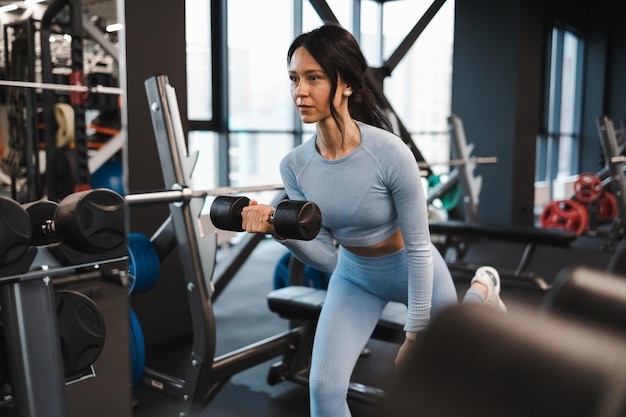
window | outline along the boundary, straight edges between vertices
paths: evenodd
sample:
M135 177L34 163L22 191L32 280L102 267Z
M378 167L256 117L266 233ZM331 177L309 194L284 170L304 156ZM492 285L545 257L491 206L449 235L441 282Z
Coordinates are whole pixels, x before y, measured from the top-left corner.
M451 94L454 12L454 1L447 1L438 12L384 84L384 90L398 117L408 130L426 161L434 163L448 160L450 156L450 140L447 119L451 112ZM389 2L384 3L382 14L384 42L384 59L388 58L432 3L430 0ZM434 173L441 173L450 169L445 165L432 166Z
M547 66L546 70L548 83L545 96L544 133L539 136L537 146L537 156L536 189L543 190L544 198L537 201L538 205L544 204L551 200L566 198L569 191L567 184L572 182L571 176L578 173L579 148L581 109L583 48L584 44L581 38L574 33L562 28L554 27L549 38Z
M187 96L188 118L192 120L208 120L212 117L211 100L211 59L210 50L211 36L210 1L204 0L186 0L186 39L187 45L186 49L187 57Z
M212 80L228 86L227 130L222 132L192 131L189 138L190 147L201 150L201 160L196 169L205 182L203 188L228 185L237 186L272 184L280 183L279 160L296 145L311 138L314 126L302 124L297 116L291 99L286 64L286 52L297 31L307 31L322 25L322 20L309 0L275 0L271 2L252 2L248 0L187 0L188 118L192 121L208 121L213 117L211 106L211 77L220 75L211 73L210 32L226 28L211 28L210 21L211 2L220 1L227 7L227 24L228 72L225 80ZM410 130L422 153L433 160L447 160L449 155L449 139L447 131L447 118L450 112L451 64L454 1L448 0L391 76L385 82L385 90L400 119ZM356 33L370 66L379 67L431 4L432 0L407 0L400 2L383 2L368 0L326 0L340 24Z

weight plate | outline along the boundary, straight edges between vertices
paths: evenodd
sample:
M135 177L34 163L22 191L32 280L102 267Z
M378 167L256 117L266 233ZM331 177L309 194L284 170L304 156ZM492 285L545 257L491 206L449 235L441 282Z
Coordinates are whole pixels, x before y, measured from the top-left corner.
M131 351L131 376L133 385L137 385L141 380L144 371L145 363L145 344L142 330L137 316L131 306L129 312L130 321Z
M441 208L447 211L453 210L457 206L461 200L462 190L460 184L457 183L437 199L441 202ZM427 182L429 191L441 183L441 179L439 175L432 175L428 177Z
M610 192L605 190L602 196L598 202L598 217L600 221L612 221L618 214L618 205L616 197Z
M589 222L587 210L582 204L572 200L559 200L552 202L545 206L540 217L540 223L543 228L552 229L566 230L575 232L578 236L582 235L586 230Z
M156 251L149 238L139 233L132 233L127 236L127 241L129 257L129 273L130 277L129 294L137 294L144 293L153 288L159 278L160 270L160 260Z
M584 203L588 203L596 200L602 195L603 188L601 179L593 173L581 173L574 184L574 193L577 200Z
M62 290L55 293L57 317L65 375L70 376L78 374L89 368L96 360L103 349L106 333L105 321L97 305L88 297L84 294L68 290Z

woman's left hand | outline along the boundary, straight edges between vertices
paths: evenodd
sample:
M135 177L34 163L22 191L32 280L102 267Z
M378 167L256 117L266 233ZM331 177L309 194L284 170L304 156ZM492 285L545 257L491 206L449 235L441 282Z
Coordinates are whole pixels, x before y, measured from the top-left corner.
M416 343L415 341L410 339L406 338L402 344L396 356L395 361L396 368L398 368L404 364L414 348Z

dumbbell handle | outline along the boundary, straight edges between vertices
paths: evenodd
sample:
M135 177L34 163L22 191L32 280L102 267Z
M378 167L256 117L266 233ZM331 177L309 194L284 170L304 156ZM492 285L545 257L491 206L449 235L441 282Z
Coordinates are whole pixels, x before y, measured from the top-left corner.
M51 219L46 219L44 223L41 226L42 233L47 236L54 236L56 232L55 222Z

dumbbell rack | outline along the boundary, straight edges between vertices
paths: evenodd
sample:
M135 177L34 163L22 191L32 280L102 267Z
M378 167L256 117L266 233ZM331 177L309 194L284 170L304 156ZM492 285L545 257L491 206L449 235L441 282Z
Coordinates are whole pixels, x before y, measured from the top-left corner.
M71 279L80 272L94 271L98 276L113 271L122 271L128 257L118 252L116 257L108 258L96 255L84 263L66 266L60 263L47 247L30 247L24 255L13 264L0 268L0 302L4 324L5 346L11 372L12 399L15 405L15 409L20 417L34 417L38 416L67 417L66 382L60 344L53 284L56 279Z

